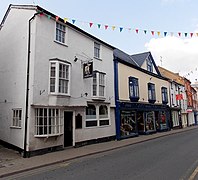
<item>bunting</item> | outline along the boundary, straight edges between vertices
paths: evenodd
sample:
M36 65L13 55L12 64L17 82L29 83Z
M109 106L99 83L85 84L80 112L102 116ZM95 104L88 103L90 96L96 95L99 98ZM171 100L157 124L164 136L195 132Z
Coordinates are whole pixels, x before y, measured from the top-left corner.
M185 32L180 32L182 31L176 32L158 31L152 30L142 29L127 27L129 28L123 27L118 27L113 25L113 26L106 24L105 25L103 24L91 22L87 22L74 19L66 18L63 19L64 23L71 22L72 24L76 24L74 23L79 22L83 24L88 24L90 28L96 27L99 29L101 29L101 27L104 27L105 30L108 30L110 26L113 31L117 29L120 31L118 32L123 32L125 29L129 31L135 31L136 34L140 34L141 32L145 34L145 35L149 33L146 32L150 32L152 36L158 36L158 37L162 36L166 37L167 35L174 36L174 35L180 37L198 37L198 32L189 32L191 33ZM45 15L49 19L53 18L51 16L51 15L46 14L42 12L39 12L39 16L41 17ZM57 21L59 21L59 16L56 16L55 19Z

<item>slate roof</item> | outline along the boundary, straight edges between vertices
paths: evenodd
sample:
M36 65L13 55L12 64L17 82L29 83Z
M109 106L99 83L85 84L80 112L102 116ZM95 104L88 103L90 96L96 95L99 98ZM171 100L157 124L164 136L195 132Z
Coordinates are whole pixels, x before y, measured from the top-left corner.
M135 66L138 66L138 64L134 61L132 57L126 53L118 49L114 49L113 53L115 58L117 58L121 60L122 61L124 61Z
M132 55L131 56L137 64L141 67L142 65L150 54L150 52L143 52L145 53L141 53Z

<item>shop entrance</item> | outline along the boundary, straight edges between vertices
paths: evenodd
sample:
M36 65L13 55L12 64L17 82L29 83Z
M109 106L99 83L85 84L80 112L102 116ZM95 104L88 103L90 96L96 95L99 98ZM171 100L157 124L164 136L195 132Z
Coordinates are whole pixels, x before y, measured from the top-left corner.
M64 115L64 147L72 146L73 142L73 128L72 124L73 120L72 122L73 116L73 112L66 112L65 110Z

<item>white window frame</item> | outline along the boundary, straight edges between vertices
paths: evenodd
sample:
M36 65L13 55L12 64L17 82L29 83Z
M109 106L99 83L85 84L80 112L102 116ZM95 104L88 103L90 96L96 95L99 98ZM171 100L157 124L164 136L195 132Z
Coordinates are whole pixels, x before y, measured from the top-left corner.
M93 98L102 99L106 99L106 74L101 72L95 71L93 74L92 89L92 96ZM101 88L104 89L102 95L101 92ZM96 89L96 93L95 95L95 91ZM102 77L103 79L100 78Z
M65 24L55 21L55 42L57 42L61 44L66 45L67 39L67 34L66 31L67 33L67 29L65 25ZM64 29L58 28L57 25L61 25L59 26L64 27ZM57 36L58 32L59 32L59 37L62 39L60 40ZM64 38L64 42L63 40Z
M35 137L45 137L61 135L63 134L63 117L61 113L61 110L56 108L35 108ZM42 116L40 113L42 109ZM44 111L47 113L46 115L44 112ZM42 131L42 133L39 132ZM51 112L51 117L50 115ZM42 125L41 123L42 121Z
M102 47L100 43L96 42L94 42L94 58L102 60L101 59L102 51ZM96 51L97 49L97 53Z
M71 76L71 64L61 61L57 60L50 60L49 67L49 92L50 94L61 95L65 95L70 96L70 92ZM67 67L68 69L68 78L67 76L63 77L60 77L60 72L59 74L60 69L60 65L63 65ZM59 89L59 85L60 81L64 81L68 83L67 85L68 89L67 87L67 92L61 92ZM53 92L51 92L51 79L54 79L55 81L55 91ZM51 76L51 70L52 64L55 64L55 77ZM66 71L65 74L66 76Z
M87 118L87 114L85 120L85 128L95 128L102 127L106 127L111 125L110 116L110 106L106 104L96 104L98 105L94 104L88 104L91 105L95 106L96 112L96 117L94 118ZM106 106L107 108L107 116L103 116L103 117L99 114L99 110L100 106ZM86 126L86 122L89 121L97 121L97 126ZM104 124L106 125L100 125L100 121L109 121L109 124L108 125Z
M21 128L22 127L21 122L22 124L22 109L20 108L15 108L17 109L12 109L13 116L12 117L12 126L11 127L17 128Z

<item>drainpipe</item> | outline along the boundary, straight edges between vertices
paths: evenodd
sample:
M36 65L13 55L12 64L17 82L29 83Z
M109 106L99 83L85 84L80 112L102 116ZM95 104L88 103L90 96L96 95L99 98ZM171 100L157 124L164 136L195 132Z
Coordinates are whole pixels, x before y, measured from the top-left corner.
M120 110L119 106L120 108L119 99L119 94L118 90L119 92L118 83L118 62L116 58L114 56L114 81L115 97L115 103L116 107L115 111L115 115L116 131L116 139L119 140L120 138L120 123L121 125L120 120L121 122L120 117Z
M26 100L25 117L25 124L24 141L24 148L23 157L26 158L30 155L27 154L26 144L27 146L27 134L28 118L28 114L29 98L29 80L30 76L29 78L30 66L30 58L31 50L30 52L31 46L30 48L31 44L31 23L33 19L34 19L37 14L41 14L39 12L35 13L29 20L28 31L28 52L27 50L28 54L27 65L26 82Z

